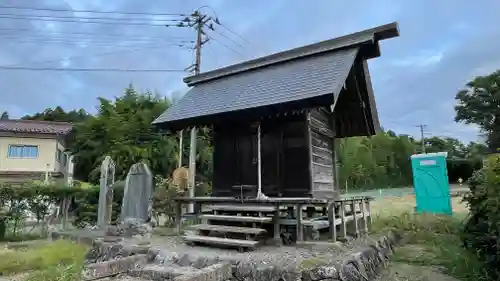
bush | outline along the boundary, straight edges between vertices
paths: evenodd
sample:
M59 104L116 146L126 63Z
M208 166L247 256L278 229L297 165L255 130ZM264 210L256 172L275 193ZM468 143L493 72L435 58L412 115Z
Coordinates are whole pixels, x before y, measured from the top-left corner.
M86 225L95 225L97 222L100 186L87 186L80 190L79 196L74 199L73 205L75 218L74 225L78 227L83 227ZM124 181L118 181L112 186L113 190L113 204L112 209L111 224L116 224L119 219L124 191Z
M468 204L470 209L470 216L463 230L462 239L465 246L470 250L478 253L480 257L484 262L490 276L497 281L500 276L500 268L497 267L500 262L500 161L500 156L495 155L489 157L487 162L484 168L474 173L469 182L471 193L464 198Z

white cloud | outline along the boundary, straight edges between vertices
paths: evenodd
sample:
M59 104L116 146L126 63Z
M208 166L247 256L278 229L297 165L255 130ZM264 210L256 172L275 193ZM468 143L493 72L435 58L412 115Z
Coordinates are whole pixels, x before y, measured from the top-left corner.
M391 64L398 67L416 67L423 68L430 67L437 64L442 60L443 56L443 52L442 51L431 53L433 52L423 51L419 55L407 57L402 59L394 60Z

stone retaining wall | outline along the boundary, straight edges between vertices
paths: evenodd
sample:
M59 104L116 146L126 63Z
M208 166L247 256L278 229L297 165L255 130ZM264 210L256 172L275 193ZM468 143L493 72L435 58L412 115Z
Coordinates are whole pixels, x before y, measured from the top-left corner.
M159 250L151 249L150 245L129 245L121 239L100 238L95 240L92 248L87 255L87 263L83 274L85 280L94 280L120 274L127 274L131 276L153 280L192 281L304 281L318 281L322 280L335 281L366 281L375 280L386 266L394 252L394 248L401 242L400 236L392 231L376 240L371 238L369 244L335 260L317 264L312 263L304 267L296 267L284 268L272 264L254 263L238 261L221 260L216 257L212 259L204 258L196 258L186 255L178 259L163 260ZM330 246L343 247L341 242L331 243L319 242Z
M389 232L386 236L382 236L379 240L372 244L367 246L362 250L349 255L337 264L326 266L322 266L302 271L301 279L304 281L317 281L321 280L338 281L360 281L375 280L380 274L383 269L387 267L387 264L391 256L393 255L395 246L400 242L400 236L393 232Z

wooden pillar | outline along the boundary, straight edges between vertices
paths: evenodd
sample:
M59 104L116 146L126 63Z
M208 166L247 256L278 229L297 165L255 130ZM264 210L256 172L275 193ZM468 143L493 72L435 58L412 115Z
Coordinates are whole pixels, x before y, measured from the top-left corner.
M257 174L258 172L257 185L258 190L257 193L257 198L259 198L263 197L262 190L262 172L261 153L261 126L260 121L257 128Z
M189 197L191 198L195 197L195 190L196 182L195 184L196 167L197 137L197 129L198 128L194 127L191 130L190 138L190 142L189 165L189 172L188 176L189 176L188 182L189 192ZM193 214L194 210L194 205L193 203L189 203L188 208L188 212Z
M361 209L360 207L362 214L362 221L364 229L364 233L367 234L368 232L368 224L367 217L365 213L366 212L365 204L365 200L364 196L361 200Z
M336 225L335 204L334 202L333 202L329 202L328 204L327 211L329 224L330 230L330 234L332 242L336 242L337 238Z
M179 155L178 164L178 168L182 167L183 149L183 130L180 130L179 135Z
M369 228L371 228L373 223L372 216L371 207L370 203L371 205L371 201L369 198L367 201L366 199L366 204L368 216Z
M359 236L359 230L358 221L356 213L356 205L357 200L353 199L352 200L350 204L351 206L352 215L353 214L354 232L354 236L357 237Z
M200 224L200 216L202 208L202 204L198 202L196 202L194 206L194 217L195 215L194 222L196 224Z
M297 204L296 207L296 224L297 238L297 242L299 242L304 241L303 236L303 230L302 219L303 213L302 208L302 204Z
M273 237L273 243L276 245L281 245L282 243L280 233L280 207L278 203L276 206L276 210L274 211L273 222L274 226Z
M176 201L178 202L175 202L175 215L176 231L178 236L182 235L181 234L182 218L181 219L182 208L182 204L180 201Z
M341 201L340 203L340 207L339 209L341 222L340 229L341 234L344 239L347 237L347 232L345 216L345 206L344 202L346 201Z

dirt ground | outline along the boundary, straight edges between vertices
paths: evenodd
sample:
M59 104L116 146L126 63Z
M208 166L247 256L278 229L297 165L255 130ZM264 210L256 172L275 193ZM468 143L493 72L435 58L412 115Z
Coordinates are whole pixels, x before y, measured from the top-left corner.
M374 217L381 216L396 216L402 213L407 212L413 212L416 204L414 195L407 195L399 197L390 196L375 200L371 204L371 209ZM463 213L468 211L466 204L462 202L462 197L452 197L452 207L454 213Z

